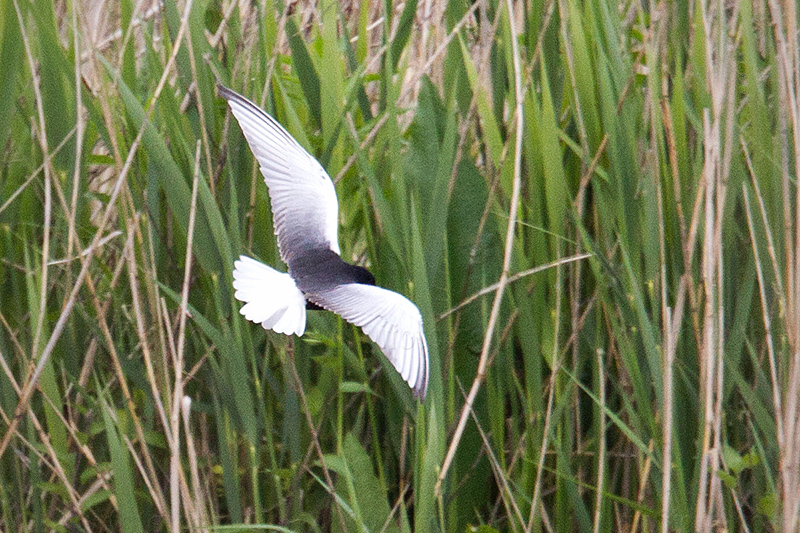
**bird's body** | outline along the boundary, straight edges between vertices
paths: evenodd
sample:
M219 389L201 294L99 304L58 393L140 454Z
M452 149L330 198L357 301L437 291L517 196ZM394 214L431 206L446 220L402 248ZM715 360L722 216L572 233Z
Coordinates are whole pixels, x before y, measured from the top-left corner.
M239 311L247 318L279 333L302 335L305 330L307 309L327 309L358 326L376 343L419 398L424 399L428 383L428 352L420 313L417 307L402 295L376 286L374 277L367 269L341 260L338 242L338 203L333 182L322 167L277 121L244 97L220 85L219 92L228 102L259 164L269 191L273 214L274 228L281 257L288 267L288 273L283 273L244 255L234 263L235 297L246 304Z
M297 255L289 265L289 272L299 289L305 294L311 294L324 291L339 285L351 283L359 283L371 285L375 285L375 277L366 269L343 261L339 255L329 249L312 249L307 252Z

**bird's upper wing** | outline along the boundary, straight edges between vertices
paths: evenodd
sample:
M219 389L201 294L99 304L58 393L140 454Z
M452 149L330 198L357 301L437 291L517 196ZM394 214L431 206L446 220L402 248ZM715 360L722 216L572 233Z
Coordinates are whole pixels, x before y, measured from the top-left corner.
M347 321L361 328L381 349L406 382L411 386L414 396L424 400L428 384L428 349L423 330L422 317L417 307L405 297L397 293L377 286L353 283L336 286L328 290L305 294L308 299L326 309L342 316Z
M339 254L338 237L338 205L335 189L329 176L319 163L272 117L241 95L220 85L217 90L228 102L260 167L261 172L267 185L271 202L275 230L281 257L288 264L292 256L304 249L326 247Z

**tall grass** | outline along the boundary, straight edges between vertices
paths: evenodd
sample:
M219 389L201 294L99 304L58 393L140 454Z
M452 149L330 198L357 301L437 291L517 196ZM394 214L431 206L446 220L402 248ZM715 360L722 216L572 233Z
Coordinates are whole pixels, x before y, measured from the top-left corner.
M794 2L612 2L601 0L318 2L203 0L143 2L0 0L0 520L0 531L266 530L271 531L800 531L800 110L800 23ZM242 319L231 290L232 261L242 252L280 266L266 189L243 136L215 91L217 81L248 95L271 113L324 165L337 184L343 257L370 267L380 284L409 296L422 309L431 357L430 393L422 405L361 331L329 313L311 312L304 338L278 336Z

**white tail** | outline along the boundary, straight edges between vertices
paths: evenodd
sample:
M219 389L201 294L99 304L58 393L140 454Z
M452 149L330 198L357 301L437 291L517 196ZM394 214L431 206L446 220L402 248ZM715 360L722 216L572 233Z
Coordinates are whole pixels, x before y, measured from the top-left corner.
M235 261L233 275L234 279L233 286L236 291L234 296L245 304L239 311L247 319L260 324L266 329L271 329L279 333L303 335L306 323L306 299L289 274L282 273L258 261L246 256L240 256L239 260Z

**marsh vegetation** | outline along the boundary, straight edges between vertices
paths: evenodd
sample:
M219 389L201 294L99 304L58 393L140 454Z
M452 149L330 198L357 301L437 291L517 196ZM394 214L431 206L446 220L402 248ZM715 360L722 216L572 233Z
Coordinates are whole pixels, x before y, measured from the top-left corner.
M800 531L800 263L800 44L796 3L759 0L738 2L527 0L362 2L251 0L78 1L0 0L0 514L0 531L393 531ZM431 358L429 394L422 405L363 333L329 313L311 312L303 339L266 332L240 316L231 283L232 262L243 252L280 267L266 191L254 159L214 85L221 81L268 109L324 166L337 184L342 257L371 269L379 284L410 297L422 311Z

